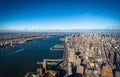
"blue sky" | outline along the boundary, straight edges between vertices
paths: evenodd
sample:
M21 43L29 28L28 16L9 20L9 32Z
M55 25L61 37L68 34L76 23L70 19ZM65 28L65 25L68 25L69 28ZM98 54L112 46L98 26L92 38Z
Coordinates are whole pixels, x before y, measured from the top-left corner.
M120 1L118 0L0 0L0 30L26 30L31 31L38 30L57 29L66 29L64 30L73 29L104 29L113 27L115 28L119 28L120 26Z

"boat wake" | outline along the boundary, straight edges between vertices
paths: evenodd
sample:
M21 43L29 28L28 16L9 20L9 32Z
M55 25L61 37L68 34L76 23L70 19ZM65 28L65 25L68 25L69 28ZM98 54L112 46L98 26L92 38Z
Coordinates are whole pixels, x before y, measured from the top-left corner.
M23 51L25 49L21 49L19 50L18 50L14 52L8 53L4 55L0 55L1 56L3 56L13 54Z

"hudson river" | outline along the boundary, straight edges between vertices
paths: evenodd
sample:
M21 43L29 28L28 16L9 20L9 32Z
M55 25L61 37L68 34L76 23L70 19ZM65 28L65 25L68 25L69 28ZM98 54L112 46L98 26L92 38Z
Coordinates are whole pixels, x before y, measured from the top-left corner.
M51 51L49 50L51 46L54 46L55 44L62 43L59 39L65 36L51 36L53 37L43 38L44 39L30 41L26 43L22 44L17 44L16 43L15 48L2 48L0 52L0 77L23 77L26 73L28 71L36 71L37 68L41 66L36 64L37 61L41 61L45 58L62 58L63 54L63 51Z

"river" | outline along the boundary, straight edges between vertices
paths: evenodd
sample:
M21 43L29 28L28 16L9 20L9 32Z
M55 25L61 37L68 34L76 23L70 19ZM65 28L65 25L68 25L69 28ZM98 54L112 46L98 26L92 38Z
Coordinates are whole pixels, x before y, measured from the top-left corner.
M43 38L44 39L30 41L26 43L22 44L17 44L16 43L15 48L2 48L0 54L0 77L23 77L26 73L28 71L36 71L36 67L37 68L41 66L36 64L37 61L41 61L45 58L62 58L63 54L63 51L51 51L49 50L51 46L54 46L55 44L62 43L59 39L65 37L63 36L51 36L53 37Z

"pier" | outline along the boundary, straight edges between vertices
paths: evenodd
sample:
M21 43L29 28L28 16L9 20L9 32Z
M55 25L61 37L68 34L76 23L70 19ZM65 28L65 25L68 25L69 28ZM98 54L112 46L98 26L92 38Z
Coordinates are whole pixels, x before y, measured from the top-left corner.
M43 59L46 61L52 61L59 62L64 60L62 59Z
M57 65L58 63L63 61L63 59L44 59L43 62L37 62L37 64L44 64L53 65Z
M41 64L44 69L46 70L44 71L47 71L46 67L47 69L47 65L58 65L61 61L62 63L63 59L43 59L43 62L37 62L37 64Z
M45 62L49 64L51 63L55 64L56 62L60 62L64 60L62 59L43 59L43 62L37 62L37 64L45 64Z
M56 44L55 46L51 47L50 46L50 50L64 50L64 45Z

